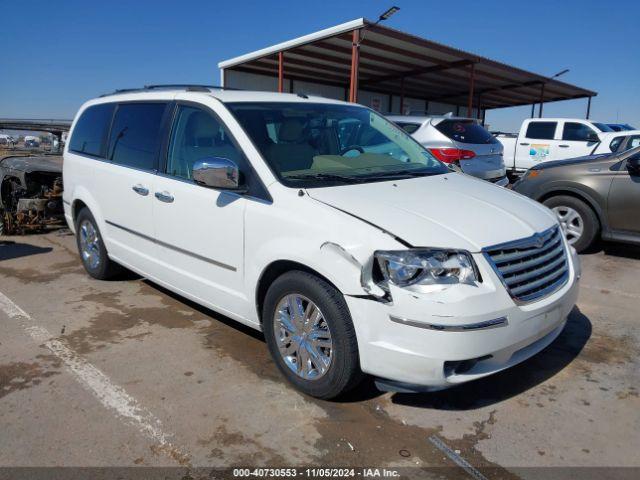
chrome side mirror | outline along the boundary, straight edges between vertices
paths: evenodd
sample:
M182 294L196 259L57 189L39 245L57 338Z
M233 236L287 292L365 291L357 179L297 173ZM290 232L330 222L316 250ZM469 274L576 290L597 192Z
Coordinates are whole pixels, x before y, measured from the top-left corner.
M218 157L208 157L194 162L192 172L193 181L199 184L208 187L229 190L242 190L240 183L240 173L237 164L230 159Z

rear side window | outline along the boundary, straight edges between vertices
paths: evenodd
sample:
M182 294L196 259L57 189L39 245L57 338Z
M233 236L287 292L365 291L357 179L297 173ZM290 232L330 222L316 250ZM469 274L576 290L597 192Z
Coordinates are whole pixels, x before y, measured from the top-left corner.
M494 144L498 142L492 134L482 126L471 120L444 120L436 125L435 128L447 137L452 140L459 143L474 144Z
M554 138L555 132L557 126L557 122L532 122L528 125L526 133L526 137L532 139L541 139L550 140Z
M415 123L396 122L396 124L406 132L409 134L411 134L415 132L420 128L420 124L416 123Z
M570 141L589 141L591 136L596 133L592 128L587 125L581 123L569 122L564 123L562 139Z
M117 164L145 170L157 170L157 162L160 143L160 132L163 115L166 108L166 103L131 103L129 104L120 104L116 111L110 136L109 145L109 159Z
M74 152L94 156L105 157L105 152L106 138L111 120L115 104L101 104L89 107L84 111L78 120L72 134L69 145L69 149Z

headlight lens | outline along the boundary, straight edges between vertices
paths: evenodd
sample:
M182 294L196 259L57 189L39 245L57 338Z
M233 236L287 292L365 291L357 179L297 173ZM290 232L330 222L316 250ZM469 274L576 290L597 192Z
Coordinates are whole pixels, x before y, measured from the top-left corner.
M388 284L391 283L399 287L407 287L425 285L448 284L473 284L477 279L476 269L472 257L468 252L453 250L429 249L411 249L413 250L390 251L375 251L375 257L383 277L379 284L383 288L388 291Z

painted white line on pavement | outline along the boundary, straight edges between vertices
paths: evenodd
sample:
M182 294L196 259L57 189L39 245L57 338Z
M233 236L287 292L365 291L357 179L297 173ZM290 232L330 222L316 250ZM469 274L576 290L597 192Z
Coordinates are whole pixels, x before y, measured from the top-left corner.
M0 309L12 319L17 320L28 335L34 340L47 348L64 363L68 369L86 389L92 393L104 407L115 412L127 423L137 428L140 433L158 443L161 451L180 464L187 464L190 457L168 440L171 436L163 431L161 421L139 403L121 387L113 383L104 373L81 357L59 340L54 339L50 332L44 328L37 325L33 318L4 294L0 291Z

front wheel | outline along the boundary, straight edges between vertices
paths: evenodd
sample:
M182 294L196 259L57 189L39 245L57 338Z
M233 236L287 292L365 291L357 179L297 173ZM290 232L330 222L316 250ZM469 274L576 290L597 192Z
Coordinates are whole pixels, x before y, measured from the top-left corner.
M282 374L298 389L307 394L318 398L331 399L357 386L362 376L360 369L356 335L344 297L337 289L323 279L304 271L291 271L277 278L270 287L265 298L262 319L267 345L274 360Z
M584 202L577 198L569 196L555 196L543 201L544 205L551 209L555 214L559 222L568 243L572 246L579 252L587 250L594 242L599 231L599 222L593 210Z

